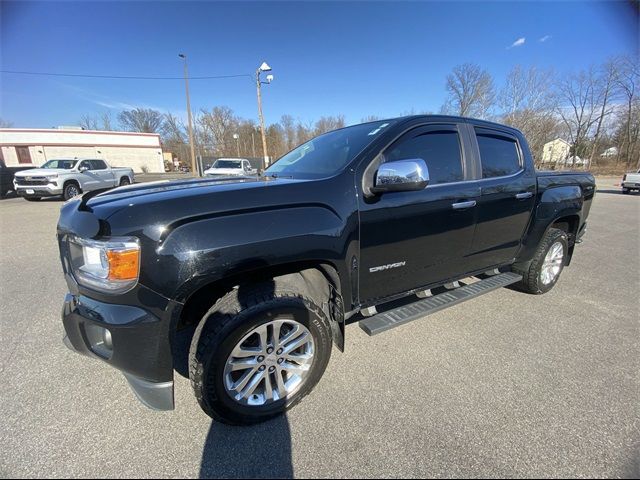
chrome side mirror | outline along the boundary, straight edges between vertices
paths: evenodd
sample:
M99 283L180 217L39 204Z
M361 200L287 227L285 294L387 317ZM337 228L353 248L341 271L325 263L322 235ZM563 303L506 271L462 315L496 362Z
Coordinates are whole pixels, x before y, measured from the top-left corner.
M89 170L88 167L84 166L80 166L82 167L78 167L80 168L78 169L80 173L83 173Z
M428 167L423 159L408 159L404 160L393 161L381 164L375 176L374 185L371 189L371 193L378 194L388 192L413 191L422 190L428 185L429 179Z

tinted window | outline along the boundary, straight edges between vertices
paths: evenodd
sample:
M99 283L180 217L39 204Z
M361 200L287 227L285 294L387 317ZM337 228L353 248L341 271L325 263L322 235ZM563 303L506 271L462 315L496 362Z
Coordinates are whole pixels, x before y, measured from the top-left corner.
M88 170L92 170L93 168L90 161L86 160L81 162L78 168L87 168Z
M480 152L483 174L483 178L488 178L509 175L518 172L521 168L518 147L515 139L498 135L487 134L483 133L477 133L477 139Z
M94 170L103 170L107 168L107 167L104 161L102 160L91 160L92 166Z
M430 179L429 184L436 184L460 181L464 179L460 146L457 131L436 131L418 132L413 137L402 139L397 144L392 146L385 155L385 162L408 159L423 159L428 166Z

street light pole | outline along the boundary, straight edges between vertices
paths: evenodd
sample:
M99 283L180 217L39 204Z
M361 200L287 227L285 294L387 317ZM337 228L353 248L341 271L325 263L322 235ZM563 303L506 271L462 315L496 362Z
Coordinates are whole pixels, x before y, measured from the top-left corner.
M240 157L239 140L239 134L235 133L234 132L233 137L235 140L236 138L237 150L237 155L238 159Z
M264 168L268 167L269 162L267 152L267 147L266 138L263 115L262 109L261 92L261 83L269 83L273 80L273 75L267 75L267 82L262 82L260 79L260 72L268 72L272 70L270 66L264 61L261 66L256 70L256 83L257 93L258 109L262 140L263 147L264 163Z
M188 73L187 60L186 55L181 53L182 54L177 55L184 60L184 73L186 93L186 98L187 108L189 137L191 157L192 176L199 176L198 171L196 167L196 163L194 143L193 132L192 119L192 115L190 105L189 87L188 78Z

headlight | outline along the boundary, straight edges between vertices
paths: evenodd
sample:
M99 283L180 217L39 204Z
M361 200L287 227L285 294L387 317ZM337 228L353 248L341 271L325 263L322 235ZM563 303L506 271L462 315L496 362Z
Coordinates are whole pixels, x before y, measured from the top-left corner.
M57 180L58 176L58 174L53 174L51 175L47 175L46 178L49 182Z
M87 287L113 294L123 293L134 287L138 283L140 262L140 246L137 238L111 238L104 240L90 240L74 237L70 241L71 264L74 276L78 283Z

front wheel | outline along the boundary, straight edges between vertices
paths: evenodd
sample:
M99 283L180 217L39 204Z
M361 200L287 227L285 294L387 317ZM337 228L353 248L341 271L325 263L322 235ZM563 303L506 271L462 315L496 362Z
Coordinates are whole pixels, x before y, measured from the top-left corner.
M540 243L532 260L525 266L515 264L513 270L524 277L515 287L523 291L534 294L540 294L548 292L554 287L557 282L566 262L568 251L568 238L565 231L551 227L547 232Z
M63 193L63 197L65 201L69 200L77 196L81 193L79 186L75 183L67 183L64 188Z
M629 194L630 192L631 191L627 188L622 188L622 194Z
M195 332L190 351L190 379L196 397L203 410L214 419L228 424L243 425L258 423L277 416L293 406L312 390L323 374L331 355L332 337L329 322L322 310L314 301L297 292L266 285L246 291L242 288L235 289L217 302L205 315Z

